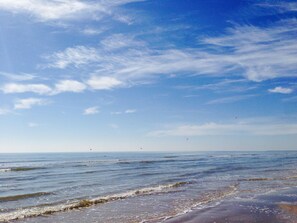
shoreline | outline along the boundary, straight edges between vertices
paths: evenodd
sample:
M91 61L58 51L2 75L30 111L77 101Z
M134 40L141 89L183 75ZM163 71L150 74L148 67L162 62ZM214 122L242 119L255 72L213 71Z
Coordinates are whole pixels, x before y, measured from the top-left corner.
M297 188L295 187L281 191L277 191L263 195L259 195L254 199L239 199L233 198L221 201L219 204L209 207L198 209L194 209L187 213L165 220L164 223L198 223L196 222L203 223L297 223Z

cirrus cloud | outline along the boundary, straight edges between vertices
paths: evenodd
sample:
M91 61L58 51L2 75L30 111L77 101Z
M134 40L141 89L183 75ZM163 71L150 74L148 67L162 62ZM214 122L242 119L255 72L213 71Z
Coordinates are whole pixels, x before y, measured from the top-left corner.
M105 16L109 16L119 21L121 21L114 12L116 7L132 2L142 1L140 0L127 0L107 1L103 0L95 1L71 0L12 0L0 0L0 10L10 12L16 14L26 14L42 22L62 20L77 20L81 18L87 18L95 20L101 19Z
M219 135L297 135L297 123L257 123L225 123L223 124L219 123L211 122L199 125L182 125L174 127L170 129L159 130L153 131L148 134L150 136L160 137L169 136L196 136Z

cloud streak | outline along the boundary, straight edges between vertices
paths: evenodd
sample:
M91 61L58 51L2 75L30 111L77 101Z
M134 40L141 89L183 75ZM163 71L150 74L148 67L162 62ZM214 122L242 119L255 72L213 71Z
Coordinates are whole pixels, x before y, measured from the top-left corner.
M48 100L43 99L39 98L27 98L23 99L18 99L14 105L14 109L18 110L21 109L30 109L34 106L40 106L45 105L49 103Z
M212 136L221 135L265 135L269 136L280 135L297 135L297 123L286 123L276 124L264 123L266 124L260 123L257 124L253 123L239 123L221 124L212 122L200 125L181 125L170 129L153 131L148 134L150 136L160 137L169 136L205 136L214 135Z
M113 17L115 16L113 12L116 7L132 2L136 2L140 0L127 0L107 1L103 0L95 1L69 0L16 0L12 1L8 0L0 0L0 10L10 12L16 14L26 14L33 17L39 21L48 22L46 21L68 20L78 20L82 18L86 19L90 19L97 20L101 19L105 16L109 16Z
M173 75L188 75L225 76L239 76L251 81L258 82L271 79L286 77L296 77L297 63L297 57L292 55L297 55L297 45L294 33L297 33L297 20L291 19L277 22L268 27L260 27L249 25L237 26L227 29L224 35L204 38L199 40L200 47L184 48L172 47L160 49L150 47L148 42L141 41L134 37L117 34L102 40L99 47L74 46L55 53L48 57L48 66L63 69L72 66L78 68L85 67L89 68L90 72L97 74L100 83L100 76L108 76L126 84L128 86L145 83L152 78L156 78L161 75L165 75L169 77ZM91 77L90 82L92 86L97 85L92 83L96 82L96 77ZM118 83L113 85L122 85Z
M224 97L212 100L206 103L210 105L217 104L223 104L232 103L240 101L249 99L250 98L257 96L255 95L234 95L236 96Z
M2 87L2 91L6 94L15 93L20 93L31 92L39 94L49 94L52 90L51 88L46 85L42 84L24 84L12 83L8 83L10 84L6 84Z
M279 86L272 89L267 90L272 93L289 94L293 93L293 89L289 88L286 88L284 87Z
M95 48L82 46L75 46L77 47L69 48L65 49L64 51L60 51L53 54L44 58L51 62L46 66L49 67L63 69L67 67L72 65L78 68L82 65L85 65L94 62L98 61L100 59Z

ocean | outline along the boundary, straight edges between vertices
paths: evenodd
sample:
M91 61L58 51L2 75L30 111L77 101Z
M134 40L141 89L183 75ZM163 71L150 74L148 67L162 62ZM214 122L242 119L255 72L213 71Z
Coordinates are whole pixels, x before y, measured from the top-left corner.
M182 153L98 153L94 152L84 153L1 154L0 155L0 222L78 222L163 222L196 211L214 207L227 200L253 201L268 194L274 196L283 190L291 190L297 186L297 151L267 151L265 152L204 152ZM297 197L296 193L289 193L287 201L296 202Z

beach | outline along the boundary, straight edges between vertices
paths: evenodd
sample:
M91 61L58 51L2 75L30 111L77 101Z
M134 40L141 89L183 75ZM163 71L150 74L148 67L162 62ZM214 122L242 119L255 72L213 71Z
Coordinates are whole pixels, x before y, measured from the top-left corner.
M210 152L188 153L109 153L31 154L21 155L11 154L1 155L0 180L1 184L0 209L0 222L85 222L122 222L126 223L135 222L149 223L158 222L174 223L181 222L217 223L236 222L248 223L253 222L266 223L283 222L292 223L297 222L296 210L297 198L297 172L296 168L297 152Z

